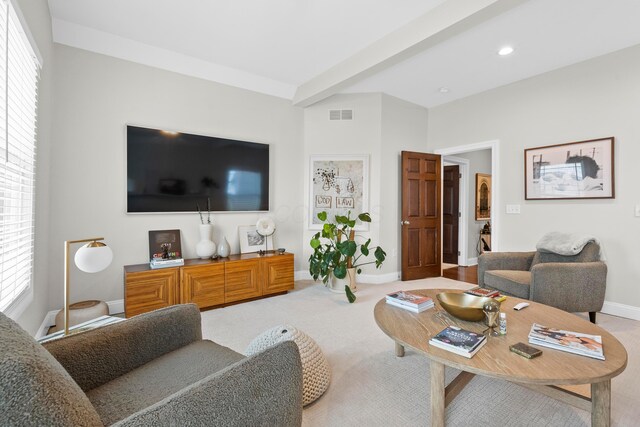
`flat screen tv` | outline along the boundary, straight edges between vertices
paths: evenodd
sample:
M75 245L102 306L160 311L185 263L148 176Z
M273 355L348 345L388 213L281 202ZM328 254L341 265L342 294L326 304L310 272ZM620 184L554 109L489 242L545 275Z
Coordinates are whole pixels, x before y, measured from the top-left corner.
M207 198L211 204L211 211L269 211L269 145L266 144L159 130L127 125L127 213L195 212L197 203L203 211L207 209Z

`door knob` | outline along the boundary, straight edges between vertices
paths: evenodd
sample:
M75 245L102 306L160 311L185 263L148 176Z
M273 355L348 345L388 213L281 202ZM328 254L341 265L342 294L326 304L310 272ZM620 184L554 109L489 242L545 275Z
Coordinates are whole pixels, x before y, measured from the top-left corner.
M405 221L401 221L401 225L410 225L410 222L406 220Z

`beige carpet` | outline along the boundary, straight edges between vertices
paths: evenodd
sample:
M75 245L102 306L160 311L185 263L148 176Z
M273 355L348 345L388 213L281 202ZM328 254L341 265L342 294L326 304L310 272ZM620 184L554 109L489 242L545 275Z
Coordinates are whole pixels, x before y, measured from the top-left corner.
M444 278L378 285L359 284L356 304L349 305L343 295L329 292L324 286L305 281L296 283L296 289L288 294L201 313L205 337L242 353L251 340L266 329L283 324L291 324L308 333L324 350L332 369L332 382L325 395L304 409L303 426L423 426L429 424L429 375L427 359L411 350L402 358L395 358L393 342L378 329L373 318L373 306L387 293L400 289L437 288L468 288L472 285ZM447 409L447 426L590 426L590 414L514 384L476 376ZM640 390L638 383L640 364L637 357L629 357L628 369L612 381L612 425L635 426L640 416ZM618 338L631 356L640 353L640 322L598 314L598 323ZM447 373L447 382L455 377L456 371L449 369Z

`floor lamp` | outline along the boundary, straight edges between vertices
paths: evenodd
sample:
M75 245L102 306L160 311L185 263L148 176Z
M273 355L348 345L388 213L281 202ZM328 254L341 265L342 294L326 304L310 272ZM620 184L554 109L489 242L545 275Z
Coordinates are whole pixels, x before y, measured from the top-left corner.
M64 274L65 284L65 290L64 301L65 305L64 326L64 335L68 335L69 331L70 281L69 282L70 272L69 259L70 245L80 243L88 243L77 250L74 260L77 267L82 271L88 273L95 273L103 270L109 266L113 258L113 254L110 248L105 244L101 242L104 238L100 237L91 239L73 240L65 241L65 270Z

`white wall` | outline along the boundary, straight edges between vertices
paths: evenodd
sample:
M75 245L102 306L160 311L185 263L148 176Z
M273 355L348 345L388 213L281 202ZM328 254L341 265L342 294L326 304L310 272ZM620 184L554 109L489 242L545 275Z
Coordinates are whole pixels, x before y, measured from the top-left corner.
M43 1L18 0L17 4L21 10L43 60L43 65L38 86L36 185L35 214L35 241L34 274L33 282L34 288L33 301L17 320L20 325L34 335L48 309L48 291L50 281L48 269L49 235L49 163L50 155L53 93L52 95L53 57L53 46L51 30L51 21L47 2Z
M199 239L197 214L126 215L125 123L271 144L271 214L276 221L275 247L283 247L296 254L296 269L306 264L301 258L303 208L301 198L303 187L301 177L303 173L302 110L292 106L290 101L174 73L56 44L55 49L55 108L53 130L53 150L51 154L50 262L49 267L50 299L49 309L60 308L63 302L63 244L65 240L103 236L114 251L114 261L106 271L89 275L72 268L72 301L89 299L114 300L123 298L123 265L148 262L148 230L180 228L185 258L196 258L195 247ZM234 254L239 252L237 226L255 224L260 213L220 213L213 215L215 242L226 236Z
M305 179L304 199L308 207L309 193L309 156L315 154L368 154L370 159L369 172L369 211L373 217L369 232L359 233L364 237L371 237L373 245L381 245L389 257L378 271L372 266L366 266L363 270L363 274L394 275L400 270L399 214L400 194L400 154L401 150L418 151L426 151L427 121L427 109L390 96L378 93L335 95L304 109L304 149ZM328 113L329 109L353 109L353 121L328 121ZM315 232L307 229L303 234L304 260L308 259L311 252L308 242Z
M497 139L501 142L501 160L498 166L502 182L493 182L500 188L502 205L492 207L504 211L506 204L521 204L521 215L502 215L500 250L533 250L538 239L546 232L554 230L588 233L600 238L605 249L609 268L606 300L640 308L640 265L637 261L639 252L640 218L634 216L634 206L640 202L640 193L637 189L640 173L637 163L640 156L640 122L637 115L640 110L640 45L627 49L435 108L429 111L429 149L435 149ZM584 140L609 136L616 137L615 168L616 199L610 200L581 200L524 201L524 148Z
M467 258L477 258L479 255L477 251L480 230L482 229L486 222L485 220L479 221L475 221L475 185L477 173L487 174L491 174L491 149L484 149L465 153L455 154L455 157L469 160L468 175L467 202L467 220L468 228L467 233L468 239Z

